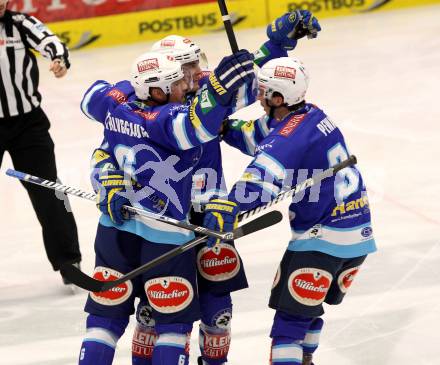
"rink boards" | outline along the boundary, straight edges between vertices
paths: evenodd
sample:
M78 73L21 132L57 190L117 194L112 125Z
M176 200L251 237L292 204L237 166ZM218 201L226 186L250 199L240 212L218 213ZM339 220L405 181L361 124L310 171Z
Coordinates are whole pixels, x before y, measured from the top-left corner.
M26 11L49 23L50 28L72 49L106 46L156 40L170 34L180 34L190 36L223 30L223 25L216 1L202 0L173 0L157 1L135 0L102 0L98 1L82 0L46 0L44 5L36 5L34 0L21 0L21 7L17 5L16 9ZM365 16L370 12L384 11L408 7L440 3L440 0L279 0L228 0L227 4L235 29L242 29L265 26L273 19L286 12L301 9L311 10L319 19L328 17L347 16L358 14Z

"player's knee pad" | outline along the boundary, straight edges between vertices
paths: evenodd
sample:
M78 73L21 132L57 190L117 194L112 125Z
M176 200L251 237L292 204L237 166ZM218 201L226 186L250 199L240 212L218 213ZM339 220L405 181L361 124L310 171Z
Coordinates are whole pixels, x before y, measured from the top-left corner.
M128 318L124 319L117 319L97 316L90 314L87 319L87 331L81 347L79 360L79 364L84 365L100 364L104 365L108 365L112 364L115 348L118 341L124 332L128 324Z
M309 328L306 332L306 334L303 343L302 343L305 354L306 353L312 354L317 348L319 345L319 340L322 329L324 322L322 318L318 317L312 321L312 322Z
M136 314L137 323L132 340L132 365L151 365L154 346L157 339L157 335L154 326L155 322L151 315L152 313L152 308L145 303L141 302L138 306Z
M171 364L182 365L188 365L189 361L189 357L190 337L192 329L192 324L180 323L182 324L156 324L155 328L158 336L154 348L152 362L155 365L167 365Z

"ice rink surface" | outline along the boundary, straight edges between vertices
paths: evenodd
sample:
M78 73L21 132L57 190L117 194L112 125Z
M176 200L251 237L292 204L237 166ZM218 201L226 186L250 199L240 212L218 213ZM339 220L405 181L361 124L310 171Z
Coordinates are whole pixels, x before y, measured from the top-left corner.
M321 21L323 30L317 40L302 40L294 53L305 62L312 77L307 100L322 107L342 129L352 153L357 156L369 190L375 235L380 250L367 260L343 304L337 307L326 307L325 323L320 348L315 357L315 365L440 365L440 350L437 330L440 326L440 177L437 160L440 153L440 113L438 108L440 92L440 5L385 13L374 13ZM17 181L4 175L5 169L12 167L9 156L5 156L0 173L0 243L0 363L7 365L75 365L85 327L85 314L82 309L87 293L70 295L64 291L59 275L52 272L45 256L40 229L25 191ZM115 48L86 50L72 53L72 68L65 78L57 80L48 71L48 61L40 60L42 105L52 123L51 133L55 142L59 175L64 183L89 190L88 169L90 153L101 142L102 126L84 118L78 107L82 94L95 79L116 81L127 78L132 60L152 45L146 43ZM239 241L238 246L246 266L250 289L234 294L234 313L230 364L267 364L270 344L268 337L273 313L267 306L272 280L289 238L287 218L277 226ZM83 270L90 274L93 268L93 242L99 213L92 203L71 196L71 202L78 225L83 258ZM212 66L229 51L225 33L192 38L205 50ZM231 184L250 160L229 148L224 148L226 178ZM239 46L254 50L265 40L264 29L256 29L237 33ZM129 365L132 322L119 343L114 364ZM195 364L197 331L193 331L191 364ZM258 116L259 108L255 107L241 116ZM287 208L285 204L280 207L286 216Z

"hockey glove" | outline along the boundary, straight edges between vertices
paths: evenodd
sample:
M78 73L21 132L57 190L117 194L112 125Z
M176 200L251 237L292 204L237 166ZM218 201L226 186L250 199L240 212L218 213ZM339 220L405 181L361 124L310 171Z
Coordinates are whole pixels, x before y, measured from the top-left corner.
M204 227L221 232L230 232L234 230L237 226L238 222L238 215L240 211L239 204L233 201L226 200L222 199L214 199L205 205ZM221 242L219 241L221 240L211 237L207 241L207 247L212 247L216 244Z
M90 178L93 189L97 194L101 184L100 184L99 180L100 176L104 174L109 170L113 170L111 171L117 170L116 163L109 153L105 149L99 148L93 152L92 158L90 163L91 165L91 173Z
M287 50L293 50L297 44L297 40L307 35L312 38L316 38L319 31L321 31L321 27L317 19L307 10L298 10L293 12L284 14L284 15L274 20L267 28L267 35L271 41Z
M207 84L209 92L212 94L218 103L224 106L229 106L236 91L245 84L251 85L255 77L253 62L254 56L246 50L240 50L240 51L230 56L224 57L219 64L210 75L208 84Z
M124 180L124 171L120 170L111 170L113 171L108 171L98 177L98 183L99 185L97 195L97 208L104 214L109 215L110 219L117 225L121 225L128 216L123 214L122 207L124 205L130 205L129 201L123 194L127 185L132 185L131 181Z

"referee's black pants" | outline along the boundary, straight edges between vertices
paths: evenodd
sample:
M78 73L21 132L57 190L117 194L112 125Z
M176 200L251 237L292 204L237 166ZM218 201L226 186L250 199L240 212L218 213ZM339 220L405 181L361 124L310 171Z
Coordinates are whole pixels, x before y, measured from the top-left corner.
M0 118L0 167L4 152L7 151L10 155L15 169L53 181L57 181L57 174L54 151L54 144L48 132L50 125L49 120L40 107L28 113L10 118ZM77 227L66 195L59 193L55 194L53 190L41 187L30 183L22 182L29 195L32 204L42 228L43 240L48 258L52 265L54 270L58 270L63 263L73 263L82 261L78 241Z

